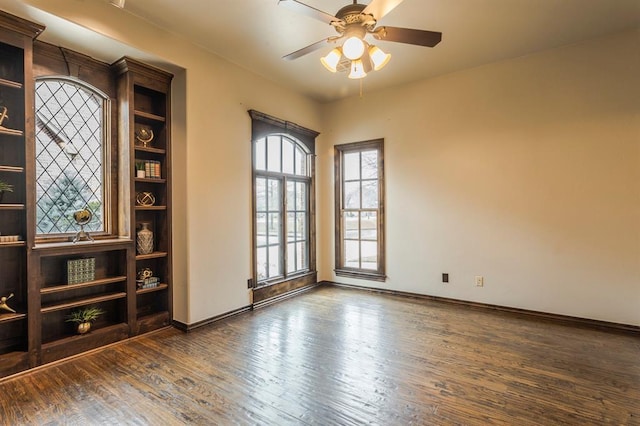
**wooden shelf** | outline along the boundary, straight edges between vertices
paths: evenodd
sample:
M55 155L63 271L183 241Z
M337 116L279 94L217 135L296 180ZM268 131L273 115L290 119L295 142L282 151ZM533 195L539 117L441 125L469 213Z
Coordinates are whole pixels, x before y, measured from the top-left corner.
M105 295L88 298L84 298L71 301L63 303L46 306L41 308L41 311L43 314L77 307L93 304L101 303L107 301L119 299L127 297L125 292L116 292L118 293L103 294Z
M23 134L24 134L22 130L11 129L0 126L0 134L15 136L23 136Z
M0 165L0 172L9 172L20 173L24 172L24 167L13 166L5 165Z
M167 120L166 119L165 117L143 111L135 110L133 115L137 118L140 118L157 122L163 123Z
M137 289L136 292L138 294L142 294L155 292L164 290L168 288L168 284L162 283L155 287L149 288Z
M19 320L24 319L26 318L26 314L18 313L0 313L0 323L15 321Z
M137 178L137 177L134 179L135 181L136 182L152 183L156 184L162 184L166 183L166 179L162 178Z
M47 243L36 244L33 248L33 250L43 253L43 256L74 255L91 253L103 251L125 250L129 245L133 243L133 240L128 238L119 238L115 239L109 239L90 241L82 241L75 243L71 242Z
M42 344L42 362L46 363L54 361L80 353L112 343L128 338L129 332L129 326L125 323L118 323L99 328L92 328L91 331L83 335L79 335L65 336L55 340L51 340Z
M26 242L24 241L16 241L14 242L0 242L0 249L5 248L19 247L23 247L26 246Z
M25 205L23 204L4 204L0 203L0 210L23 210L25 209Z
M140 255L136 255L136 261L143 260L158 258L166 257L167 256L167 252L163 252L158 251L148 254Z
M156 206L135 206L135 210L138 211L159 211L166 210L167 208L167 206L162 205L158 205Z
M19 82L0 78L0 86L13 88L17 89L21 89L23 88L23 84Z
M58 285L49 287L45 287L40 290L41 294L49 294L63 292L77 289L82 288L87 288L115 283L124 282L127 280L127 276L118 276L107 278L94 280L81 283L74 284L70 284Z
M143 152L158 154L162 155L166 154L166 150L165 149L150 147L145 147L137 145L134 147L136 151Z

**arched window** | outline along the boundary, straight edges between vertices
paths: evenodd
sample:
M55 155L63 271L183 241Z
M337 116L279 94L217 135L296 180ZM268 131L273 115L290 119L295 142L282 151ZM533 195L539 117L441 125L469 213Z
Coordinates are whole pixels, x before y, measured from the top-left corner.
M308 153L303 145L287 134L272 134L254 141L255 193L256 272L258 283L266 282L285 278L293 274L309 271L309 252L310 248L309 231L309 197L311 180Z
M317 132L254 110L249 110L252 121L253 230L253 278L249 286L253 288L253 302L257 303L317 282L315 254L315 176L314 157Z
M41 77L36 80L35 108L36 112L36 235L47 236L75 233L80 229L73 219L73 212L87 208L93 213L93 219L84 228L89 231L108 232L108 224L105 215L108 196L107 162L110 98L95 87L71 77Z

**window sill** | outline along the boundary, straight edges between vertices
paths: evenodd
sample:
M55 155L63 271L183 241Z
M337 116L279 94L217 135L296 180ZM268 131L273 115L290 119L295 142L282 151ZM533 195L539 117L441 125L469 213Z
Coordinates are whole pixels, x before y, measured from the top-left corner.
M287 278L271 281L258 283L253 289L256 290L284 283L295 280L313 275L317 273L317 271L307 271L292 275L287 277Z
M111 239L104 239L92 241L80 241L75 243L67 241L65 242L47 242L39 241L33 246L33 250L40 251L67 249L76 247L86 251L95 251L106 250L110 247L119 247L128 245L134 242L129 238L113 238ZM91 250L92 246L95 250Z
M374 272L368 272L356 270L336 269L334 271L336 276L374 281L381 282L385 282L387 278L385 274Z

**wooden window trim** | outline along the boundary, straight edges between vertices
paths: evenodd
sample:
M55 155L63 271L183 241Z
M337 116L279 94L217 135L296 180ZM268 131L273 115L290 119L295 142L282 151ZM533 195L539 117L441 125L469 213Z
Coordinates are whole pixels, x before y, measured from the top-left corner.
M377 139L334 146L335 208L335 267L334 271L337 276L383 282L386 281L385 231L385 204L384 149L384 139ZM344 267L344 248L342 215L343 211L343 157L345 153L360 152L374 149L378 151L378 204L377 213L378 217L377 238L378 270L374 270Z

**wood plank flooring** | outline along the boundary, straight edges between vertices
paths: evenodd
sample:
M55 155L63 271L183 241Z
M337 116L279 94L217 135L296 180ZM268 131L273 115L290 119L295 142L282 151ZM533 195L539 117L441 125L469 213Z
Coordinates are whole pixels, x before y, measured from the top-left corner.
M157 425L192 424L205 425L366 425L640 425L640 340L638 336L555 324L513 314L343 288L323 286L285 301L186 333L169 329L0 383L1 424L68 425L114 424Z

